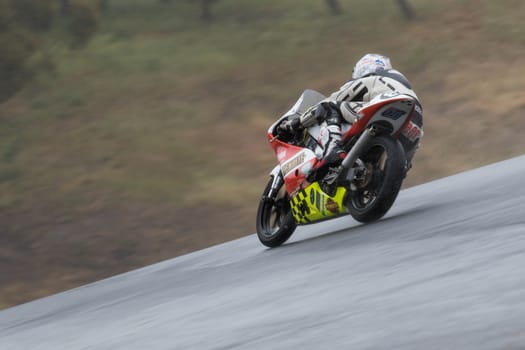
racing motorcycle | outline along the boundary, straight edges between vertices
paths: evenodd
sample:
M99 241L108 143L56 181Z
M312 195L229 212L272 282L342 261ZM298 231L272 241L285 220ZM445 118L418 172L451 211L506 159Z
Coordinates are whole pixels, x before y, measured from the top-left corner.
M298 225L304 225L345 215L350 215L356 220L363 223L373 222L383 217L392 206L399 192L411 162L406 142L414 144L424 135L421 127L411 120L417 113L421 113L419 104L412 96L396 93L386 93L376 97L356 111L355 119L350 123L346 121L342 124L342 142L346 155L339 166L326 169L315 167L321 161L322 149L320 141L320 125L315 125L289 140L280 136L279 125L290 118L299 116L326 98L322 94L314 90L305 90L293 107L273 124L268 130L267 137L277 157L279 164L272 170L258 207L256 222L257 235L262 244L269 247L277 247L289 239Z

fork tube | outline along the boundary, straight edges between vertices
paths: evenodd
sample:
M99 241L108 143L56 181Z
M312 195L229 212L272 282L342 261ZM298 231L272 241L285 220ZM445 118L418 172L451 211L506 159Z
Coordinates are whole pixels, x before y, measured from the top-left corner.
M269 190L264 199L267 200L274 200L277 193L279 189L280 189L284 182L284 180L280 172L280 166L278 166L272 171L273 181L270 190ZM276 172L275 169L279 169Z

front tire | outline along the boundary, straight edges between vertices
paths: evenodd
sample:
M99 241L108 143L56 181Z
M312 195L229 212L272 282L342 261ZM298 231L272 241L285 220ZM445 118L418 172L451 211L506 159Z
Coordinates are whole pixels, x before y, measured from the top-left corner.
M262 244L271 248L279 246L289 239L295 230L297 225L293 217L289 202L289 199L285 189L284 181L274 198L268 197L273 181L271 177L263 193L258 209L256 221L256 228L258 237Z
M347 199L347 207L351 215L355 220L365 223L376 221L383 217L393 204L400 190L405 173L405 155L401 144L395 139L387 135L382 135L373 139L369 146L358 158L364 163L365 173L361 179L353 181Z

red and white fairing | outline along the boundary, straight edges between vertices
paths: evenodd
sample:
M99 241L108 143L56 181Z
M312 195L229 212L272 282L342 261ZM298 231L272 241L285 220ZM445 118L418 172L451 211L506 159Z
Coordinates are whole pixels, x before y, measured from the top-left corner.
M346 122L342 124L343 142L349 141L352 137L360 134L372 124L382 123L389 126L392 135L403 134L411 141L415 141L423 136L423 130L411 121L413 113L422 112L417 110L419 106L411 96L397 93L385 93L376 97L360 110L352 123ZM322 150L320 145L313 151L307 148L292 145L277 139L272 132L281 119L301 115L310 107L322 101L325 97L321 94L313 90L306 90L292 108L269 128L267 135L273 149L278 159L280 165L273 170L280 171L284 178L286 190L292 197L310 184L306 178L312 168L320 161ZM317 141L320 137L320 128L318 124L308 128L308 133Z
M285 143L276 139L272 143L272 147L276 153L280 166L281 171L284 177L286 189L289 194L295 194L302 188L306 187L308 184L306 180L306 177L310 171L319 160L316 156L314 152L309 149L299 147ZM273 138L273 134L269 133L269 138Z

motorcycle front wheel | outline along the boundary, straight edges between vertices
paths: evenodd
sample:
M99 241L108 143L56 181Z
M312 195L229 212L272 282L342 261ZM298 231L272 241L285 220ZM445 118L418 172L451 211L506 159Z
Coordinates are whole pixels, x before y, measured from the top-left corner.
M286 192L284 182L273 198L268 196L274 179L271 177L263 193L262 198L257 211L256 226L257 234L259 239L265 246L273 248L281 245L290 238L297 226L290 207L288 196Z
M360 222L366 223L378 220L386 214L393 204L400 190L405 174L405 154L400 142L387 135L383 135L375 138L359 158L364 165L363 174L360 178L353 181L347 198L347 207L352 217Z

